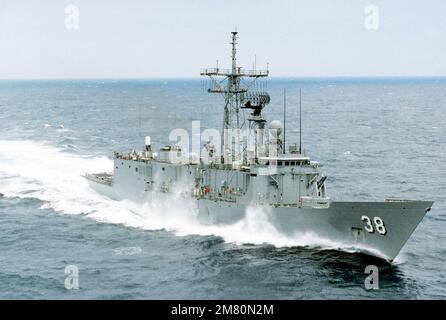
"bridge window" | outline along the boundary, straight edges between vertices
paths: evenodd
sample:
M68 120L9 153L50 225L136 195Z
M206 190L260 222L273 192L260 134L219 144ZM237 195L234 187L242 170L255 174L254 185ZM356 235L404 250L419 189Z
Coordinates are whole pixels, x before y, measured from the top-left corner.
M289 161L285 161L285 166L289 166L290 164L290 162Z

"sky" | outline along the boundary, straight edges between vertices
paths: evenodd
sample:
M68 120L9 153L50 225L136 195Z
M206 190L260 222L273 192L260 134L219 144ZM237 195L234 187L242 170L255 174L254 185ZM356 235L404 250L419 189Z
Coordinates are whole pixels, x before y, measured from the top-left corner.
M255 60L257 69L269 67L271 76L284 77L446 76L446 1L442 0L221 0L68 0L0 0L0 79L106 78L133 78L198 77L201 68L215 66L218 59L220 67L230 67L230 32L236 29L239 33L238 46L238 64L246 69L253 68Z

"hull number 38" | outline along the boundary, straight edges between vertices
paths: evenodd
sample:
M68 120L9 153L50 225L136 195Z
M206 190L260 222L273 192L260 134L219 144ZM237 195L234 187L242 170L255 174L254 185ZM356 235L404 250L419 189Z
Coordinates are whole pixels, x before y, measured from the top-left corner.
M373 224L371 219L367 216L363 215L360 219L365 222L366 225L364 227L365 230L370 233L374 233L375 229L379 234L383 235L386 235L387 231L383 220L379 217L374 217L373 220Z

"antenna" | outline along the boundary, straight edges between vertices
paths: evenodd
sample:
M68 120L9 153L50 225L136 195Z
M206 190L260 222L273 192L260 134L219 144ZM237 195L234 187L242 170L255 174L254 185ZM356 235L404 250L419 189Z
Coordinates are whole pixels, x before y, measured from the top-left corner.
M138 122L139 130L139 134L140 138L142 136L141 127L142 127L141 122L141 104L138 109Z
M302 155L302 94L301 96L302 91L300 87L299 92L299 121L300 119L299 129L300 133L299 134L299 151Z
M232 42L231 40L232 50L232 75L235 75L237 71L236 54L237 36L238 32L237 31L233 31L232 33L231 31L232 37Z
M284 88L284 93L283 91L284 97L284 106L283 115L283 141L282 150L285 155L286 151L286 88Z

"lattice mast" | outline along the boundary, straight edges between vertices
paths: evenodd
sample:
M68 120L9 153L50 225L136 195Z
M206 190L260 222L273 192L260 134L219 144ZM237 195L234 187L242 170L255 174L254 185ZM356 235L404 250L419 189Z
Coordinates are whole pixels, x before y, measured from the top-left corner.
M222 137L224 141L222 153L223 157L227 162L228 150L232 150L230 156L231 162L237 159L243 159L243 164L247 161L246 156L239 154L247 152L243 148L241 149L231 137L228 137L228 132L243 129L246 125L245 119L241 117L240 109L251 109L253 111L248 119L250 129L261 128L263 135L264 121L261 112L264 106L270 102L270 96L265 92L252 91L251 89L258 78L268 77L270 70L245 70L241 67L237 66L237 44L238 32L235 31L231 33L231 40L232 52L231 56L232 62L232 68L228 69L214 68L203 69L199 75L211 77L211 87L207 89L209 93L218 93L223 95L225 100L222 133ZM242 79L248 79L242 85Z

